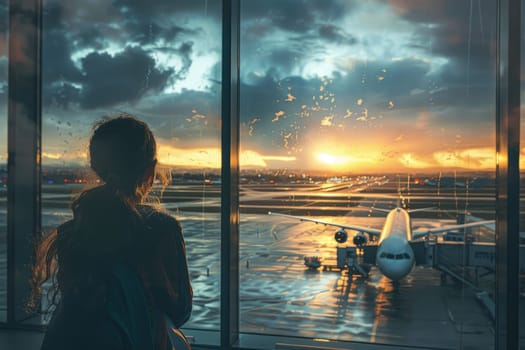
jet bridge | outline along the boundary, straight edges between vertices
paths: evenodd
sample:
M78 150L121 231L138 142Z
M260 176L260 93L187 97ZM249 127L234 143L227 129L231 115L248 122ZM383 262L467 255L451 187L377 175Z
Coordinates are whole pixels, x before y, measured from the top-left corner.
M447 268L460 267L473 267L484 268L493 271L495 268L495 244L486 242L455 242L441 241L429 244L429 247L432 251L432 265L438 269L442 266ZM521 274L525 273L525 245L520 245L520 260L519 265Z
M446 283L448 276L477 290L477 298L486 308L494 319L495 315L495 306L491 295L494 287L495 279L495 244L486 242L453 242L443 241L428 245L433 254L432 266L441 271L441 279L442 283ZM520 245L520 258L519 262L520 280L520 295L525 298L525 245Z

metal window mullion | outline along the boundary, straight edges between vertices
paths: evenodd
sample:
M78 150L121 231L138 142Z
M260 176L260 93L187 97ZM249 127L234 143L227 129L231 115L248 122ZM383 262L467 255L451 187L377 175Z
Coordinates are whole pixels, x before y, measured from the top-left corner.
M521 10L520 0L499 0L498 5L498 32L497 119L497 182L496 215L497 222L496 231L496 325L495 342L497 350L512 349L519 349L519 316L517 307L519 303L519 227L520 193L519 153L520 140L520 22Z
M8 205L7 232L7 304L8 326L16 326L28 318L26 307L30 290L30 284L34 237L40 230L40 151L41 141L40 137L41 121L41 28L42 0L9 0L9 50L8 105Z
M229 349L238 341L239 329L239 28L240 24L239 9L239 0L223 0L222 49L222 105L221 110L222 163L221 176L222 180L221 209L221 327L220 346L224 349Z

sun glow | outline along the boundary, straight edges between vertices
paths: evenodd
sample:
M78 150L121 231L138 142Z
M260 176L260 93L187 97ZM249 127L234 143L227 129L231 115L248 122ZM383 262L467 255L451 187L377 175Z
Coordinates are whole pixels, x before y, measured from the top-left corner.
M459 167L471 169L493 169L496 165L496 157L495 150L489 146L484 148L474 148L459 150L452 152L440 151L434 152L433 156L440 166L451 167Z
M322 163L326 165L337 167L341 167L349 164L355 162L355 158L350 156L343 156L333 155L322 153L317 154L317 159Z
M195 167L214 168L220 168L221 164L221 153L219 148L207 147L209 148L177 148L167 145L160 144L158 152L158 158L160 163L169 166ZM239 155L240 167L268 167L268 161L287 162L292 162L296 160L296 157L291 157L268 155L263 155L256 151L250 150L242 150Z

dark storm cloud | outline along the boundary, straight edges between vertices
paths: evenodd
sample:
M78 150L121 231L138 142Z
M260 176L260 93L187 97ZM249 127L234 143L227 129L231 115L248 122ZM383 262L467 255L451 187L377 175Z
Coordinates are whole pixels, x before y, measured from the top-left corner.
M113 13L99 4L94 4L87 12L85 9L85 3L80 0L72 0L65 2L58 0L48 0L44 2L43 15L43 30L44 36L43 45L44 49L47 47L46 36L49 32L58 37L62 35L62 40L66 41L69 49L81 49L85 48L102 49L105 47L105 43L110 37L107 30L105 36L103 30L109 27L120 28L121 19ZM117 31L113 28L113 32Z
M219 16L222 12L221 2L213 0L174 1L170 0L153 1L139 0L113 0L113 6L120 9L121 12L129 16L133 16L137 18L141 17L146 18L149 16L157 16L159 15L168 16L179 13L184 13L208 15L212 18L220 18Z
M320 60L318 52L327 52L326 45L332 45L351 46L357 43L356 38L334 25L323 24L318 26L312 26L311 30L307 33L295 34L286 39L286 44L279 43L267 42L256 40L260 36L256 32L250 33L245 33L242 41L240 54L241 58L241 64L248 62L245 66L247 71L266 71L277 78L288 75L304 65L306 58L311 57L309 61Z
M190 145L196 146L204 140L209 143L217 142L220 136L219 121L221 96L219 90L209 92L185 90L179 94L150 96L142 100L135 106L141 118L155 126L155 135L164 140L183 140L186 146Z
M497 3L491 0L464 1L460 2L453 0L427 1L425 2L418 0L388 0L397 15L399 15L413 23L430 24L438 26L436 27L444 26L449 28L451 32L461 30L455 34L467 33L466 28L470 27L484 27L488 30L497 18Z
M432 70L431 62L409 58L402 60L369 61L354 65L354 69L344 74L334 73L332 77L320 79L306 79L299 77L287 77L280 80L270 69L265 76L250 75L241 87L241 111L243 139L251 145L296 151L309 141L303 138L306 131L327 128L366 128L381 124L387 127L401 123L416 125L419 112L428 111L437 117L442 125L454 125L458 127L489 126L493 123L493 90L489 86L492 78L486 74L477 78L488 86L471 86L468 91L464 85L453 84L437 86L435 82L441 79L439 73ZM329 121L330 126L323 126L323 120Z
M441 73L441 77L435 77L440 81L451 84L468 83L475 85L483 83L487 76L495 72L497 38L497 13L496 2L488 0L470 1L460 1L450 0L426 2L415 0L391 0L390 2L396 12L409 21L420 26L415 38L414 46L420 45L429 49L433 55L450 60Z
M344 45L354 45L358 40L349 34L344 32L341 28L332 24L321 24L318 29L319 34L319 38L324 41L333 42Z
M80 48L89 47L98 50L103 49L105 45L104 42L105 39L100 29L95 26L91 26L80 31L76 31L74 34L74 38L76 46Z
M173 42L181 33L190 32L184 28L174 25L167 28L154 22L136 21L129 21L125 24L125 28L132 36L130 39L143 45L146 44L154 43L159 40L163 40L165 42Z
M81 89L70 84L65 82L61 83L47 84L44 93L45 98L46 106L52 105L63 109L67 109L73 104L80 100Z
M9 13L8 8L8 2L1 2L0 5L0 58L3 56L7 56L8 52L8 22L9 24L8 17Z
M291 150L297 143L297 139L293 142L288 139L296 136L298 131L305 127L308 123L312 123L313 128L317 126L314 121L309 118L304 118L300 116L302 110L301 105L312 103L312 96L318 89L320 80L309 80L295 76L276 81L275 75L269 73L262 77L251 77L249 84L241 83L240 94L241 136L243 144L259 149L264 149L268 151L287 149ZM296 99L292 104L285 101L290 92Z
M183 64L181 68L174 74L174 78L181 79L185 78L192 63L191 55L193 50L193 42L184 42L177 48L170 50L176 52L181 59Z
M91 53L82 59L83 81L83 86L80 103L81 107L90 109L91 108L106 107L119 103L136 101L148 92L163 90L173 70L161 70L155 66L155 62L146 52L140 48L127 47L124 51L113 56L106 53Z
M8 30L8 22L9 24L8 17L9 13L8 6L9 6L7 1L5 1L0 3L0 36L5 34ZM1 46L0 49L1 51Z
M58 0L47 0L44 7L44 30L51 29L55 25L65 25L69 34L69 38L76 48L84 48L103 49L108 41L143 44L152 44L159 40L173 41L182 33L190 34L199 29L183 27L189 23L194 26L202 25L202 20L209 21L219 21L221 13L220 1L193 1L189 0L181 1L136 1L120 0L109 2L101 0L92 1L91 6L87 8L83 0L72 0L64 3ZM178 20L177 25L173 24L174 20ZM55 8L61 9L58 13Z
M271 126L276 112L282 110L286 116L279 120L289 124L295 115L303 110L302 106L308 106L310 120L319 123L326 114L334 113L343 118L346 109L351 109L357 112L366 107L387 110L389 101L396 101L405 96L411 96L412 91L427 92L430 69L429 65L419 60L408 59L394 62L389 61L363 64L345 75L335 73L333 77L324 79L307 79L295 76L279 79L269 70L264 77L249 76L246 83L241 86L241 100L242 114L246 121L256 118L260 118L260 124L264 126ZM366 105L359 107L355 104L358 99L363 99ZM315 100L319 103L320 111L315 111ZM335 102L331 103L332 96ZM419 104L426 103L422 100ZM330 111L329 107L335 108Z
M203 21L214 21L219 22L222 15L222 10L220 6L220 2L214 1L156 1L152 2L139 0L117 0L112 3L112 9L114 9L118 17L113 19L113 23L119 23L120 31L125 34L126 40L142 45L153 44L158 44L163 41L167 47L181 40L181 36L187 37L201 34ZM173 23L175 19L178 19L178 23Z
M61 4L57 3L48 3L45 8L43 17L43 21L45 30L43 31L42 64L43 98L43 103L45 106L54 105L66 108L69 104L78 101L79 91L70 83L79 83L82 78L81 72L74 64L71 58L71 41L67 36L68 34L64 26L64 10Z
M339 96L349 95L360 96L369 101L368 106L380 110L386 107L391 100L397 109L415 110L457 108L458 110L476 108L473 106L489 107L494 98L494 86L495 80L489 71L479 71L477 76L468 85L463 80L460 84L454 80L445 78L445 72L432 70L431 63L421 60L408 58L403 60L378 62L369 62L356 69L341 79L334 79L333 88ZM480 83L473 84L474 80Z
M3 82L7 83L8 75L8 60L7 56L0 56L0 84L4 83Z
M207 115L217 115L220 108L221 96L219 91L211 92L184 90L178 94L167 94L148 97L135 106L143 114L156 118L177 115L182 118L190 115L196 111L200 114Z
M327 45L334 44L340 45L342 47L354 46L358 42L357 38L346 32L340 27L333 24L320 24L318 25L312 25L312 28L308 32L293 36L289 38L289 44L284 48L272 50L272 56L276 58L282 57L285 58L292 58L296 61L304 56L308 57L313 52L316 50L321 51L326 51ZM282 68L286 68L290 61L288 60L279 60L272 62L276 65L280 65L283 64ZM286 57L284 51L288 51L290 57ZM278 54L273 54L273 52L278 52ZM292 63L296 65L297 61Z
M273 78L271 72L269 73L262 77L251 77L250 84L243 83L241 84L240 93L241 116L246 117L248 120L255 117L263 118L264 125L270 125L268 116L273 116L273 114L279 107L276 102L285 96L282 86L279 82ZM304 79L300 79L304 82L300 86L306 87L307 83Z
M305 0L295 0L289 1L271 0L265 1L244 1L241 6L242 20L256 20L260 18L264 18L271 21L272 25L291 32L305 32L311 30L317 22L327 22L334 21L349 13L353 5L354 1L331 1L328 5L325 1Z
M45 43L43 46L42 79L46 82L53 82L63 80L74 82L79 82L82 77L80 70L75 65L71 57L71 49L69 41L62 31L56 30L46 31L45 30L43 39Z
M261 66L270 67L267 73L267 75L278 77L280 77L284 74L289 74L288 72L292 71L297 64L298 64L299 60L303 55L305 50L298 46L292 44L287 48L277 48L269 52L265 57L265 61L263 64L261 61Z
M163 21L155 22L158 18L144 16L142 2L131 2L136 6L121 13L117 10L108 15L113 19L108 18L88 24L82 21L82 16L73 18L66 17L66 12L71 10L60 3L50 2L45 6L44 17L43 60L44 104L66 107L71 104L78 104L83 108L109 107L116 104L136 101L149 92L161 91L170 79L184 79L192 63L193 42L187 40L176 43L181 33L192 35L200 29L188 29ZM157 51L163 51L180 58L182 65L176 69L164 69L157 65L150 52L135 45L158 44L159 40L166 42L166 47L157 47ZM128 48L113 55L95 50L105 50L109 41L122 42ZM72 58L72 53L87 49L93 51L75 64ZM169 10L158 4L149 6L160 12Z
M51 31L60 30L64 30L65 12L64 5L59 2L48 1L45 5L43 9L43 20L42 18L43 24L44 32Z

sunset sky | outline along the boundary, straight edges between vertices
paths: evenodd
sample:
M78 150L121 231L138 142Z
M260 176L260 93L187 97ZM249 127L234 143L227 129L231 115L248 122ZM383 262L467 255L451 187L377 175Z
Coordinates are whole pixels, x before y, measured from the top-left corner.
M314 1L253 0L242 1L241 42L241 164L243 168L295 168L352 172L367 171L382 172L436 170L457 168L493 170L495 166L496 1L419 1L357 1L344 0ZM159 141L159 161L178 167L218 167L220 163L221 1L208 0L162 1L151 2L135 0L58 1L44 0L43 73L43 164L85 163L87 138L92 124L102 116L123 111L135 114L150 124ZM0 117L5 118L7 66L5 21L0 20ZM0 0L0 16L5 19L7 7L5 0ZM0 135L5 135L6 122L0 122ZM0 157L5 157L5 142L0 147Z

